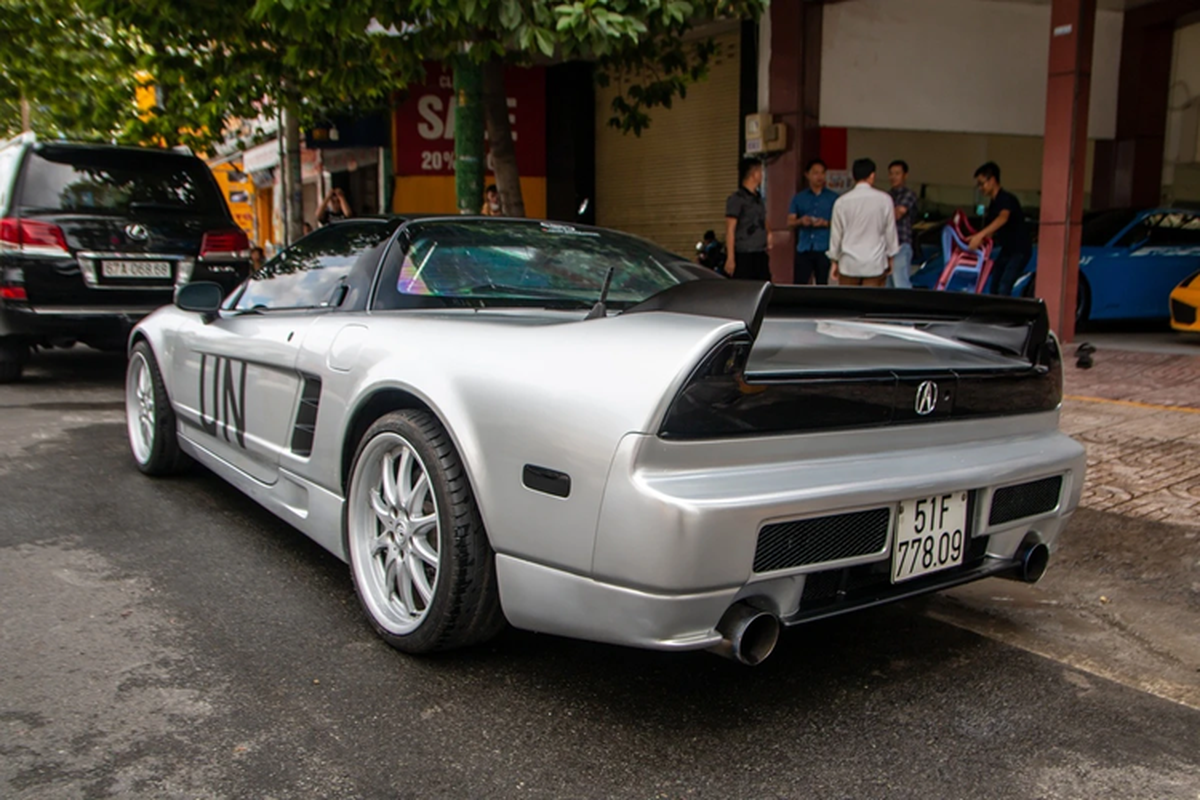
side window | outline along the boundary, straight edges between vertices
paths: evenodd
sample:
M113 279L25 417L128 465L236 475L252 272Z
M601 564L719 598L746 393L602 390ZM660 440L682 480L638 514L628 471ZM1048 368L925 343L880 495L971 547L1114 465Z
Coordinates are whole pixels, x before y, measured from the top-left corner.
M362 254L380 244L390 233L392 227L379 221L339 223L320 229L267 261L259 271L250 277L245 289L234 305L235 310L307 308L321 307L330 304L336 289Z
M1200 216L1179 212L1162 214L1159 222L1150 232L1150 245L1158 247L1195 247L1200 246Z
M9 207L22 148L17 146L11 146L0 150L0 214L7 213Z

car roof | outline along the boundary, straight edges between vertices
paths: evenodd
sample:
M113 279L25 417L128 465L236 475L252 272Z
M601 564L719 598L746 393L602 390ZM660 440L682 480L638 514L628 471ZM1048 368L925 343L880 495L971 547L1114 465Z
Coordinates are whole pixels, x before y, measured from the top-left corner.
M50 141L38 141L33 144L34 151L43 151L53 153L63 153L74 152L100 154L113 153L132 154L161 156L193 160L199 160L197 156L189 151L163 148L76 142L57 140Z

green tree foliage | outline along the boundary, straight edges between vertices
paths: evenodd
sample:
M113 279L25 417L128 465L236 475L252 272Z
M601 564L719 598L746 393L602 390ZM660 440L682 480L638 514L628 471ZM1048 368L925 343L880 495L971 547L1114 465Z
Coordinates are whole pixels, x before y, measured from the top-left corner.
M134 70L142 47L136 35L113 22L85 14L75 3L65 0L5 0L0 8L0 136L8 137L22 130L21 98L27 100L33 130L45 136L106 140L125 135L135 135L138 122L134 91Z

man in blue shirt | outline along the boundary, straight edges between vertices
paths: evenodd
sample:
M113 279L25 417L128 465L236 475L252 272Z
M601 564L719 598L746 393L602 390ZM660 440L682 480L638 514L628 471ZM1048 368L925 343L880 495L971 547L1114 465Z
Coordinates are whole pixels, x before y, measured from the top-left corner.
M789 229L798 229L796 251L794 259L794 284L805 285L814 279L817 285L828 285L830 270L830 261L826 254L830 244L830 223L834 203L838 196L831 190L826 189L826 164L820 159L813 159L806 165L805 174L809 187L796 194L791 200L787 222Z

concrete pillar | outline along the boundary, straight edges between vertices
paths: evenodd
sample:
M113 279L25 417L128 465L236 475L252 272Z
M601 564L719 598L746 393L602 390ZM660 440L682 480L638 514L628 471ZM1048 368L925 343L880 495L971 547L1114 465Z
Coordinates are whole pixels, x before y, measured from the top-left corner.
M1093 208L1146 207L1161 203L1162 177L1175 29L1182 19L1200 12L1200 0L1157 0L1136 6L1125 12L1122 33L1115 139L1096 142L1092 197Z
M792 1L771 3L768 10L769 47L761 47L760 58L767 59L766 80L767 110L788 127L790 139L788 150L769 160L766 173L766 201L768 224L771 231L769 243L772 276L776 283L792 283L793 277L794 234L786 227L787 208L792 197L804 184L803 167L806 160L818 156L820 143L819 116L822 29L822 7L819 3Z
M1065 343L1074 339L1074 328L1084 191L1091 68L1097 0L1053 0L1051 19L1052 30L1049 58L1036 290L1046 303L1052 328Z

